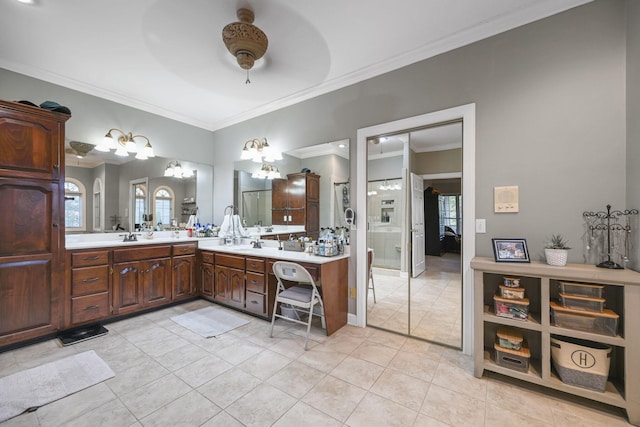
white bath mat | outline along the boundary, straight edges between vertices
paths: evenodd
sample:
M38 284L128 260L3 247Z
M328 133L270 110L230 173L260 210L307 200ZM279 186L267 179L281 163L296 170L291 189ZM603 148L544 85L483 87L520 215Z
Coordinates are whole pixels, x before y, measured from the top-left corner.
M12 374L0 379L0 422L18 415L29 409L34 409L99 383L115 376L109 366L92 350Z
M249 321L241 317L232 314L222 309L214 307L206 307L198 310L180 315L171 317L171 320L192 331L206 338L217 336L234 329L249 323Z

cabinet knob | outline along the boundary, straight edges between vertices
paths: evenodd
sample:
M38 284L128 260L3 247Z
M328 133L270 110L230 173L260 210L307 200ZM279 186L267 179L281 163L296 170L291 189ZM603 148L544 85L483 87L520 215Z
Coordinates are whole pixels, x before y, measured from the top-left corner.
M57 223L53 223L52 226L56 228L60 225Z

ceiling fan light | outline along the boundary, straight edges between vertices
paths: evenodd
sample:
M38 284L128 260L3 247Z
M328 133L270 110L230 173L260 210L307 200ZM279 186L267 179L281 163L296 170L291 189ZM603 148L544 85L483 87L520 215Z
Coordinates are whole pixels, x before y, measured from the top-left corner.
M240 22L234 22L225 26L222 31L222 38L226 47L235 58L242 69L248 70L252 68L256 60L260 59L265 53L268 47L268 39L265 33L257 27L252 24L254 20L254 14L252 10L245 8L241 8L237 10L237 17Z

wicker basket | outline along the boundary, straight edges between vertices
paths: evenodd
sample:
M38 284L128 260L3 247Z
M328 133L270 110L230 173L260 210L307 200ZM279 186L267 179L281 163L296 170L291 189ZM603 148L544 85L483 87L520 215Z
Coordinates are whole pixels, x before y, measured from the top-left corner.
M568 254L568 250L564 249L551 249L545 248L545 255L547 264L554 266L565 266L567 262Z

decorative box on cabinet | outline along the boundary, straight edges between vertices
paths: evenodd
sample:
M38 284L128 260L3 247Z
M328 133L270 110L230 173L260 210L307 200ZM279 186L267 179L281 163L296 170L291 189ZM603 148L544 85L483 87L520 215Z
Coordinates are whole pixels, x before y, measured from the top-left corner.
M485 370L491 371L625 409L632 424L640 426L640 368L637 356L640 352L640 335L626 326L640 324L640 273L628 270L607 270L590 265L570 264L564 267L556 267L536 262L528 264L516 263L497 263L488 258L474 258L471 263L474 273L474 372L480 378ZM551 303L558 300L560 283L569 281L597 285L603 285L607 308L619 315L617 335L613 336L573 329L553 326L550 317ZM610 371L605 392L596 391L563 383L552 368L551 353L551 337L575 338L612 346ZM495 363L493 349L496 331L504 324L522 332L530 347L531 363L527 372L520 372L500 366ZM504 276L521 276L520 285L526 289L526 295L532 302L528 321L519 321L496 316L492 308L492 299Z
M62 320L62 286L64 274L64 207L63 203L64 161L63 151L64 145L65 123L71 116L13 102L0 101L0 218L0 332L0 347L54 333L60 328Z

